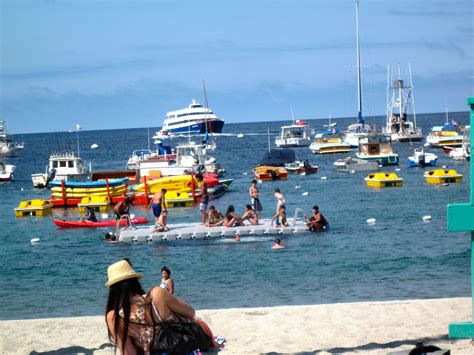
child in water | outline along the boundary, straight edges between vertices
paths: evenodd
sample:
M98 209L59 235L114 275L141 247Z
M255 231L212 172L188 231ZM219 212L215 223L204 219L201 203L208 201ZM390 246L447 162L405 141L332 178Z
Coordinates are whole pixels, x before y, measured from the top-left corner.
M272 249L282 249L286 248L285 246L281 245L281 240L280 238L276 238L274 242L274 246L273 244Z

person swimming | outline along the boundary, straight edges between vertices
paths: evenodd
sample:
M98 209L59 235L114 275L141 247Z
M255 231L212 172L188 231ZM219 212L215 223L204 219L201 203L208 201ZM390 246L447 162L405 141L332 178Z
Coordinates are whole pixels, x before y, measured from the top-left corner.
M282 245L281 244L281 240L280 238L276 238L274 242L274 246L273 244L272 249L285 249L286 247Z

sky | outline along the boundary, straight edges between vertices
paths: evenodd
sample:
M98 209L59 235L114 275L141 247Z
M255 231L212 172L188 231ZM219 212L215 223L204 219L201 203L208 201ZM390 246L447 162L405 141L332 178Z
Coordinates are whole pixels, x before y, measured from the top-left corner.
M203 102L204 79L210 108L228 123L291 120L293 110L295 119L311 119L333 117L353 117L357 115L355 9L355 0L152 0L148 1L98 0L0 0L0 119L5 120L10 133L56 132L68 130L78 123L86 130L122 128L159 127L167 112L186 107L193 98ZM408 81L408 65L411 65L417 113L444 112L446 105L450 112L467 110L466 97L474 96L473 41L474 3L470 0L360 0L360 30L363 112L366 117L385 114L387 101L387 65L400 66L404 79Z

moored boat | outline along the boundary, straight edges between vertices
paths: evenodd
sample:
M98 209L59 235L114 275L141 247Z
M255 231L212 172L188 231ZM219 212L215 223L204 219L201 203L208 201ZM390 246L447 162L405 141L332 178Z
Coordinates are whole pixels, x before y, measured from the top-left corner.
M379 170L379 163L376 161L372 161L360 159L349 157L342 159L338 159L334 164L337 170L343 172L352 173L368 171L375 171Z
M307 174L317 173L318 169L318 166L314 166L309 163L307 159L303 159L305 160L290 162L292 163L285 163L284 168L290 172L300 174L302 175Z
M13 178L13 173L16 167L15 166L10 164L6 164L6 159L2 156L0 156L0 182L4 182L11 181Z
M203 107L200 103L193 99L190 105L186 108L168 112L162 126L162 131L166 132L171 135L182 134L203 134L207 132L214 133L221 133L224 125L224 121L215 115L213 111L208 108Z
M433 126L426 139L426 144L436 148L442 148L443 146L454 147L461 147L463 140L463 127L455 123L446 123L441 126Z
M283 167L271 166L258 166L252 170L256 178L263 181L279 180L283 180L287 179L288 175L288 171L284 168Z
M410 82L408 87L402 79L400 65L398 65L398 79L393 81L393 84L390 88L389 84L391 79L390 66L388 66L388 85L388 96L391 92L390 100L387 104L387 112L386 125L382 131L385 134L390 135L393 142L420 141L423 139L422 129L416 126L416 116L414 104L414 95L411 72L411 67L409 64L409 76Z
M336 131L330 131L317 134L316 135L313 142L309 147L311 151L315 154L329 154L348 153L351 149L351 145L345 141L345 133Z
M383 166L388 165L397 165L399 161L398 155L393 152L391 137L387 135L383 134L370 134L359 139L359 150L356 154L357 158L366 160L377 161Z
M408 161L409 167L419 167L432 166L436 166L438 161L438 156L435 154L427 152L426 153L422 147L417 147L419 148L414 148L413 153L413 155L408 157Z
M458 183L462 182L463 175L459 173L453 169L438 169L434 170L431 170L424 173L424 176L427 183L436 184L454 183Z
M310 127L307 122L300 120L296 120L292 125L282 126L281 129L281 133L280 137L275 139L275 144L278 148L301 147L305 146L309 146L311 142L311 137L312 131Z
M7 131L5 127L5 121L1 120L0 123L0 156L9 157L14 157L18 156L24 147L24 144L19 142L14 142L11 135Z
M378 172L379 173L370 174L364 179L369 187L399 187L403 186L403 178L398 177L398 175L394 173L390 173Z
M44 216L49 213L51 213L52 205L49 200L37 199L22 201L17 208L14 209L16 217L31 216Z

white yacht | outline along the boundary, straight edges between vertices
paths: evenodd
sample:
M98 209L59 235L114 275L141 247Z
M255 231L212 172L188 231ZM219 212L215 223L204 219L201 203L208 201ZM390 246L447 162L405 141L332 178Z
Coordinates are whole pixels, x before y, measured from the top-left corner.
M391 79L390 66L388 66L387 85L387 114L386 125L383 129L382 132L391 136L392 142L421 141L423 137L421 128L416 126L416 116L414 104L414 96L411 72L411 67L409 64L409 76L410 82L407 87L401 77L400 65L398 65L398 79L393 81L393 85L389 87ZM411 109L411 115L407 112Z
M184 134L203 134L207 132L210 133L221 133L224 125L224 120L218 118L208 107L203 107L200 103L193 99L190 105L186 108L174 111L168 112L162 126L162 132L166 132L171 135ZM161 134L161 132L157 132L157 136Z
M329 130L322 133L316 134L314 141L309 147L311 151L315 154L331 154L346 153L350 152L351 148L350 144L345 141L345 133L334 130Z
M74 181L78 182L90 180L91 168L89 164L88 168L81 157L76 156L74 152L69 151L62 153L54 153L50 155L48 167L46 166L45 172L31 175L34 187L46 187L49 182L55 180Z
M311 144L311 139L312 131L309 125L304 121L300 120L296 120L292 125L282 126L281 129L281 133L280 137L275 139L275 145L279 148L299 147L308 146Z
M172 154L162 154L156 153L143 160L138 163L138 168L140 172L140 176L158 177L167 176L183 175L191 172L212 173L222 174L224 171L214 158L215 144L203 143L196 143L191 141L186 143L177 145Z
M13 178L13 173L15 169L15 165L6 164L6 159L2 156L0 156L0 182L11 181Z
M21 151L24 147L24 143L13 142L12 137L7 131L5 127L5 122L0 120L0 155L8 157L14 157L18 156Z

